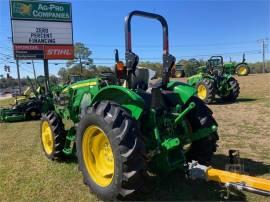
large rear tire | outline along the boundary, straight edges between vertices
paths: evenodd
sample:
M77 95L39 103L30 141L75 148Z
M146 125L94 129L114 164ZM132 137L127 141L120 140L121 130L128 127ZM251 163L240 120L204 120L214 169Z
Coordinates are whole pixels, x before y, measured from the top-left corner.
M213 102L215 98L215 94L214 83L210 80L205 78L198 82L197 86L196 84L197 90L197 96L207 104Z
M213 155L217 148L217 142L219 138L217 132L213 132L213 133L206 137L199 140L193 141L187 153L186 157L188 162L195 160L204 165L210 165L211 159ZM196 97L192 97L186 105L193 101L196 105L196 107L188 113L187 118L189 122L192 129L192 132L195 132L200 129L212 127L214 125L218 125L212 115L213 113L200 99Z
M89 186L89 188L101 198L105 200L128 199L134 197L135 193L139 191L143 184L143 176L145 169L145 151L144 144L140 138L140 132L136 121L120 106L114 103L108 101L96 102L92 107L88 108L87 113L84 115L79 123L76 138L77 158L78 156L79 167L82 172L84 178L84 182Z
M49 112L47 113L42 115L41 122L41 139L42 147L44 152L47 157L48 158L52 160L58 160L62 159L63 155L63 150L65 142L65 133L64 126L61 119L53 112Z
M226 96L221 96L222 99L226 102L235 102L240 93L240 88L239 84L237 80L233 78L231 78L227 81L228 83L228 85L231 89Z

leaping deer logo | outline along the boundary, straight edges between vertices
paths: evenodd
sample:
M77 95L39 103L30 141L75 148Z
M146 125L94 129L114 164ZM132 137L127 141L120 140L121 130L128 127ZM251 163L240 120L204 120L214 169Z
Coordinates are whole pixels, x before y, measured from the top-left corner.
M14 13L18 13L23 16L31 16L32 9L32 5L31 4L27 4L18 2L14 2L13 7L13 9Z

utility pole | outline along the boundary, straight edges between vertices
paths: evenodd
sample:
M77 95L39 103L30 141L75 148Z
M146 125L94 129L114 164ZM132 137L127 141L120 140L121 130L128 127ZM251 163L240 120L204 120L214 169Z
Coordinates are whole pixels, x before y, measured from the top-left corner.
M47 95L49 92L49 69L48 60L46 59L44 59L44 68L45 82L45 89Z
M83 71L81 59L81 55L79 58L80 64L80 71L82 77L82 71Z
M37 89L37 81L35 69L34 62L32 59L33 74L34 74L35 82L35 86Z
M262 61L263 59L262 73L266 73L265 72L267 68L267 66L265 56L266 49L267 43L268 38L264 39L262 39L257 42L260 42L262 45Z
M17 71L18 79L19 92L20 96L22 94L21 83L20 75L19 66L19 62L20 61L16 60Z
M79 76L82 76L83 70L82 63L81 58L82 60L81 55L81 53L82 47L79 47L79 55L80 69L80 73L81 75Z
M266 69L265 65L266 67L265 62L265 41L263 38L262 43L262 50L263 64L263 68L262 72L265 73L265 67Z

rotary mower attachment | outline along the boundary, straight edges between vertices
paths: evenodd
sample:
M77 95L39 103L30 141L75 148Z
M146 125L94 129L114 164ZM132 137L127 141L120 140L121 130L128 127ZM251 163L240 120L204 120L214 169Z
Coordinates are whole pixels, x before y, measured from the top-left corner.
M241 172L239 168L241 167L239 159L239 151L233 150L229 150L230 163L226 168L232 168L232 171L226 171L218 169L213 168L209 166L202 165L195 161L193 161L187 164L186 174L187 178L194 180L197 179L202 179L208 181L212 181L217 182L224 185L227 190L227 194L226 198L229 198L230 194L230 190L246 191L265 196L270 196L270 180L251 176L246 175L239 173Z

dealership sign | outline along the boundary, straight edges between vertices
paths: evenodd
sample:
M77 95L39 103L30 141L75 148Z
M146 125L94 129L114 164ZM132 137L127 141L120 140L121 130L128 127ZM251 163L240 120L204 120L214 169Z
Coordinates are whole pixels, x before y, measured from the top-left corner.
M71 10L71 4L69 3L50 2L36 1L28 1L16 0L12 0L11 3L11 15L12 19L24 19L35 20L56 21L72 21Z
M73 46L73 33L72 28L71 7L71 3L48 2L24 0L11 0L10 4L11 6L12 34L14 50L14 55L16 59L73 59L74 55Z

